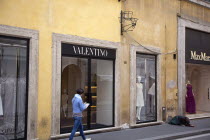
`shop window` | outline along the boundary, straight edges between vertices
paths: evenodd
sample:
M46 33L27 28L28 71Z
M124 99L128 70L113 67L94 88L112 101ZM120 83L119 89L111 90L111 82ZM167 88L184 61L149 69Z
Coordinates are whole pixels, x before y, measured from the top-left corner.
M0 36L0 140L17 139L26 139L26 134L27 106L27 83L28 83L27 79L28 71L28 40L15 38L11 38Z
M83 113L83 125L85 130L95 129L102 128L110 127L114 126L114 66L114 59L105 59L88 56L89 57L79 56L73 56L68 54L68 47L66 47L64 53L62 53L62 64L61 87L61 100L60 125L61 123L60 132L63 133L69 133L73 127L72 108L72 99L76 93L76 89L81 88L85 91L82 97L84 102L90 103L90 105ZM73 49L71 46L69 48Z
M114 115L113 108L113 61L93 59L91 62L91 94L92 92L91 99L92 97L91 104L92 104L91 109L91 123L94 124L98 124L99 125L95 127L102 128L109 126L113 126L113 113ZM94 125L93 126L94 129Z
M157 114L156 107L157 109L156 100L156 56L152 55L137 54L136 63L136 123L149 122L158 120L157 119Z
M209 96L209 91L210 83L209 85L210 77L210 72L209 74L210 66L208 65L194 64L186 63L186 91L185 95L186 101L186 113L187 115L196 114L202 114L209 113L210 111L209 107L210 103L208 96Z

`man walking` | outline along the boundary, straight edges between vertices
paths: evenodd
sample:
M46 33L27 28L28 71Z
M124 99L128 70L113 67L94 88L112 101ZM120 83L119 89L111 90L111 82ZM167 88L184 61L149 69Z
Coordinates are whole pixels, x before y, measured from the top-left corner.
M73 114L74 121L74 125L70 136L69 139L69 140L73 140L73 138L78 128L80 129L80 134L83 139L84 140L91 140L90 138L86 139L86 138L83 131L82 118L82 111L86 109L89 105L88 103L83 103L81 96L84 92L84 90L80 88L81 89L78 89L76 90L77 94L76 93L72 100Z

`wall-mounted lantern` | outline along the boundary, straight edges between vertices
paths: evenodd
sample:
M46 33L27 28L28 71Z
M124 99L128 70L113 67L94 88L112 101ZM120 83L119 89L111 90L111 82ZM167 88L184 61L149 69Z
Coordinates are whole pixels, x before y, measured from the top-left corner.
M121 11L120 21L121 25L121 35L123 35L123 32L133 31L133 30L136 26L136 24L138 20L137 18L133 18L132 15L133 17L133 12L131 11Z

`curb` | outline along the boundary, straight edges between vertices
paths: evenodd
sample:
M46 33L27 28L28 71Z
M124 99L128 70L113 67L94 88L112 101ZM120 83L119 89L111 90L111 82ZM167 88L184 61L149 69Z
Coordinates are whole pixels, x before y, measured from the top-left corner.
M136 139L139 140L172 140L186 137L198 135L209 133L210 133L210 128L206 129L202 129L193 131L186 132L182 132L169 135L164 135L156 137L154 137L143 139Z

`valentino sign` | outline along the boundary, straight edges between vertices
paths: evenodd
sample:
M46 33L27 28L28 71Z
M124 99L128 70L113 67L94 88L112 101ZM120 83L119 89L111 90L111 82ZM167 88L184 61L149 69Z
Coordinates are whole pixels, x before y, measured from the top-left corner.
M113 49L101 48L95 47L91 47L79 45L68 44L62 43L62 55L66 55L70 56L68 55L78 56L98 58L115 59L116 55L116 51Z
M108 56L108 51L105 49L95 48L83 47L73 46L73 49L75 54L84 55L92 56L96 56L101 57L99 56L106 57Z

